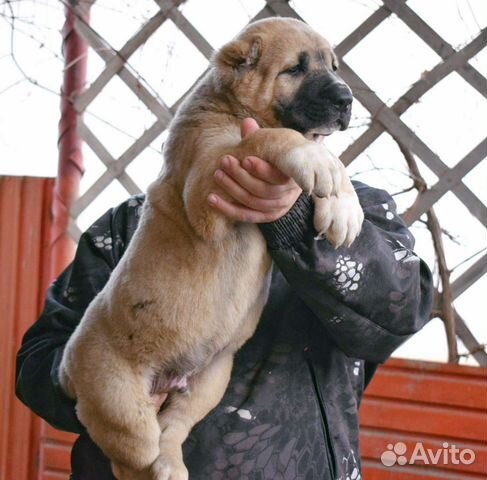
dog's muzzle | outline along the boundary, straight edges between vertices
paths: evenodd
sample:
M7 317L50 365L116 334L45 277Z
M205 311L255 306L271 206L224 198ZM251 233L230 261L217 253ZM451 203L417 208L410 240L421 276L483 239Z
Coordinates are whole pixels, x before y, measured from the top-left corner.
M343 130L347 128L350 122L353 97L351 90L343 81L332 72L327 71L307 75L293 99L287 102L279 102L275 109L277 115L284 127L292 128L303 133L316 132L326 136L336 130Z

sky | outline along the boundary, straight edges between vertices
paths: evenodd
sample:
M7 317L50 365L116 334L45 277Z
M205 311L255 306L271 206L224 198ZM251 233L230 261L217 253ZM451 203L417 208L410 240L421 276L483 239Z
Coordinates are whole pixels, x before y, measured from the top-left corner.
M63 62L60 49L63 5L57 0L23 0L10 2L12 12L6 3L0 3L0 175L55 176L57 167L57 143L59 112L59 91L62 79ZM487 101L457 74L452 73L432 89L402 116L402 120L449 166L453 166L484 138ZM386 104L390 105L426 71L435 66L442 59L393 14L345 56L345 60ZM167 21L129 60L130 67L169 105L173 104L206 68L207 61L171 22ZM86 122L116 159L156 119L119 79L115 77L89 107L85 115ZM407 4L456 49L472 40L487 23L487 5L485 0L409 0ZM450 192L435 207L441 223L454 240L445 237L446 256L454 279L477 259L487 243L486 230ZM263 0L188 0L180 10L216 49L234 36L263 5ZM295 0L290 3L309 24L336 45L381 5L380 0ZM401 154L391 136L384 134L350 165L349 172L353 177L394 194L401 192L411 185ZM114 48L120 48L141 25L158 10L153 0L98 0L92 9L91 24ZM440 320L435 319L396 352L395 356L442 361L447 357L444 329ZM487 343L486 306L487 276L485 276L456 300L454 304L480 342ZM161 150L163 134L126 169L142 190L155 178L162 165ZM326 145L338 155L367 128L371 115L355 100L350 128L329 138ZM85 229L107 209L124 200L129 195L116 180L79 217L79 227ZM487 162L485 160L465 177L464 182L483 202L487 204ZM436 271L434 254L429 233L418 221L411 229L416 239L416 252ZM104 166L86 146L84 150L86 171L81 184L82 194L104 172ZM89 52L89 83L102 71L103 63L95 52ZM469 62L487 77L487 47ZM413 202L414 191L393 196L401 212ZM431 186L438 178L420 162L421 172ZM12 31L11 12L15 17ZM471 358L462 362L474 363Z

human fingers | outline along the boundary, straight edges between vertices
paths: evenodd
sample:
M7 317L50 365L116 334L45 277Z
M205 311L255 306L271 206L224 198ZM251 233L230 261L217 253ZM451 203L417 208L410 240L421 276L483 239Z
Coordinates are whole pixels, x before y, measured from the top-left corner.
M248 156L242 160L241 165L250 175L267 183L275 185L280 185L288 183L292 179L277 168L264 160L255 156Z
M226 200L215 193L211 193L208 198L209 205L226 217L236 222L251 223L270 223L280 218L287 212L284 210L265 212L252 209L240 204L236 204Z
M218 172L223 172L224 173L223 177L227 176L231 177L234 181L251 194L266 199L278 199L289 190L297 186L294 182L290 182L289 177L285 182L277 184L273 184L254 176L244 168L236 158L229 156L225 156L222 160L220 164L221 169L217 172L217 180L221 178L221 176Z
M271 196L268 192L264 198L256 195L249 191L231 177L221 170L215 171L215 181L232 200L234 202L241 204L254 210L265 212L271 212L287 208L288 210L292 206L301 192L290 189L280 192L276 192ZM270 186L267 190L276 190L277 186Z

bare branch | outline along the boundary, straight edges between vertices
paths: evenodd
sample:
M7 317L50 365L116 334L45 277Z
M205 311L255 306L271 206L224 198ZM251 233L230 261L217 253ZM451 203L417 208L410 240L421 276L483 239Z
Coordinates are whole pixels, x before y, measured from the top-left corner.
M458 240L458 236L456 236L444 228L440 226L441 228L441 233L454 243L461 246L461 242ZM424 220L420 219L419 218L418 222L428 226L428 222ZM405 213L404 215L403 213L403 219L404 217ZM452 271L453 269L449 270Z
M450 281L450 272L447 265L442 237L442 230L437 216L432 207L427 213L427 226L431 234L437 261L442 290L438 293L439 297L438 302L435 302L440 308L437 316L443 320L446 332L448 348L448 361L452 363L458 363L458 353L455 326L455 312L453 306L453 296ZM395 138L408 166L413 178L414 186L420 193L427 189L427 185L419 170L418 166L413 154L396 138ZM414 205L404 214L407 215L411 210Z
M450 269L450 272L453 272L458 268L469 261L473 258L487 250L487 247L484 247L468 257Z
M481 352L486 352L487 346L487 344L485 343L483 344L479 344L477 347L470 351L466 353L464 353L458 354L458 357L461 358L466 358L474 356L476 353Z

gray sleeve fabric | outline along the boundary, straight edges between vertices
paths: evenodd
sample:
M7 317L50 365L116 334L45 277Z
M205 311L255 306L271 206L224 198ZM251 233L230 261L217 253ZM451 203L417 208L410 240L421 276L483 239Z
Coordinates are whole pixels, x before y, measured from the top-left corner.
M355 187L365 214L362 231L351 247L334 249L326 240L315 240L316 232L312 225L313 211L312 204L301 197L291 211L278 221L261 227L276 266L281 270L290 284L320 320L326 332L347 355L373 362L384 362L396 348L422 328L429 319L432 302L432 279L428 267L413 251L414 240L406 225L397 213L395 203L388 193L354 181Z

